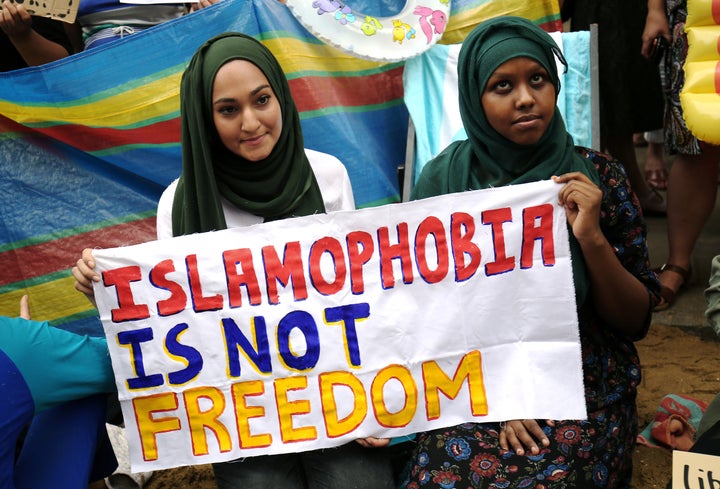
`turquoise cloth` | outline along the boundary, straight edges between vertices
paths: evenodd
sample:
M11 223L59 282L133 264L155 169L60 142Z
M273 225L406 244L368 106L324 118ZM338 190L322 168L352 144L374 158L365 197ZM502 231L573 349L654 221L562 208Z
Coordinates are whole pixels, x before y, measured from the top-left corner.
M48 323L0 316L0 348L15 365L20 372L31 393L35 406L36 413L67 401L102 393L112 392L116 389L106 339L75 334L49 325Z

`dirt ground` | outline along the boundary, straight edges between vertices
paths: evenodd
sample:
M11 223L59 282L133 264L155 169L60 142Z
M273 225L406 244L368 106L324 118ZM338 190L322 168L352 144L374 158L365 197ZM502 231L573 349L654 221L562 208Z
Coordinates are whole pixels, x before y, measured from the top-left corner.
M643 368L643 380L639 390L638 409L641 431L653 420L661 399L668 394L683 394L709 402L720 389L720 373L715 362L720 356L720 340L710 328L682 328L654 323L647 337L637 344ZM634 455L634 472L632 488L637 489L664 489L671 477L672 463L671 450L663 448L651 448L638 445ZM155 474L146 489L217 489L210 466L196 466L167 470Z

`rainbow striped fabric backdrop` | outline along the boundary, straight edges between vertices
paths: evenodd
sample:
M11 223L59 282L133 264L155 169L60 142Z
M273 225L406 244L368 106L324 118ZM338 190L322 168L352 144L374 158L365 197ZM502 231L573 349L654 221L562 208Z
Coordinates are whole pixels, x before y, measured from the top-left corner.
M397 169L405 160L409 113L403 103L403 63L378 63L357 58L319 42L294 18L286 6L274 0L224 0L218 4L107 45L43 66L0 74L0 315L17 316L20 295L29 293L32 316L70 330L102 334L94 308L84 296L74 290L70 270L84 248L121 246L155 239L155 204L164 187L180 174L179 83L182 72L198 46L211 37L224 31L240 31L259 38L274 52L286 72L301 115L306 147L336 155L347 167L359 208L400 201ZM442 43L460 42L474 25L486 18L504 14L520 15L534 20L549 31L562 29L556 1L528 2L524 0L453 0L450 20Z

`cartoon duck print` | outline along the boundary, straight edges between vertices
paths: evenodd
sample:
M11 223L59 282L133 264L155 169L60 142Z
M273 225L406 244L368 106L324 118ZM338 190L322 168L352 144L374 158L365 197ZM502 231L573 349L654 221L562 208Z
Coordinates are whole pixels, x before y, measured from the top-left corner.
M447 21L446 14L440 10L434 10L428 7L421 6L417 6L414 11L414 14L419 16L419 23L422 30L426 36L428 45L432 42L433 36L435 34L441 34L444 32Z
M393 41L402 44L403 40L407 39L410 40L415 38L415 30L408 24L396 19L392 21L393 23Z
M382 25L376 17L365 16L365 20L361 27L362 32L368 36L376 35L377 31L382 29Z

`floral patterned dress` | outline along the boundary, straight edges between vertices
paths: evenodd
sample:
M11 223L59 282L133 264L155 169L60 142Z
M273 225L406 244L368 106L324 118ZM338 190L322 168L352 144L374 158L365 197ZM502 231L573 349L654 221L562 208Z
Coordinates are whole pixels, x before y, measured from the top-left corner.
M641 378L639 359L633 343L646 334L650 316L643 334L632 338L614 331L604 323L594 309L591 299L578 312L588 419L557 421L553 428L539 421L551 443L537 455L519 455L499 448L499 423L470 423L418 434L408 475L403 485L407 489L430 488L492 488L497 489L514 488L556 489L573 488L629 488L632 469L632 453L638 430L636 406L636 390ZM645 237L646 227L636 198L630 189L622 166L605 155L583 148L577 148L579 153L594 162L598 170L603 197L601 212L601 226L622 264L646 286L651 299L651 309L658 299L659 284L655 275L650 269Z

